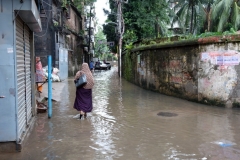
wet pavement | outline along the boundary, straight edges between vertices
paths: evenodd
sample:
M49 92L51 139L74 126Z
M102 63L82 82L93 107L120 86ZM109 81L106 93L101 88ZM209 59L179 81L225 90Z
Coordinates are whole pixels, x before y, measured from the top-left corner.
M66 81L61 93L59 102L53 102L53 114L51 119L48 119L47 113L39 114L36 119L32 131L26 138L23 150L19 153L0 153L0 160L102 160L195 160L236 160L240 159L240 110L214 107L203 105L145 90L118 77L116 67L109 71L98 71L94 72L95 84L93 91L93 111L88 115L87 119L80 120L76 118L78 113L72 108L75 96L75 90L72 78Z

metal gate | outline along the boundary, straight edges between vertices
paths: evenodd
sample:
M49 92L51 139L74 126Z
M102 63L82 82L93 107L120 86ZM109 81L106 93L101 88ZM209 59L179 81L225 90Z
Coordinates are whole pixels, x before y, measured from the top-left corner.
M30 31L28 27L24 24L22 20L18 17L17 19L16 17L16 58L17 78L17 101L18 111L17 115L18 127L18 137L22 137L22 136L26 130L27 127L32 116L31 97L31 66L30 45Z
M31 103L32 105L31 98L32 91L31 84L31 62L30 45L30 34L31 36L30 30L27 25L24 25L24 35L25 57L25 75L26 97L25 96L26 103L26 122L28 126L32 116L32 110Z
M21 137L22 133L25 131L26 125L25 121L26 117L25 106L25 95L26 91L25 79L24 54L24 35L23 37L24 30L24 26L23 22L20 18L16 18L16 52L17 78L17 101L18 111L17 115L18 123L18 137Z

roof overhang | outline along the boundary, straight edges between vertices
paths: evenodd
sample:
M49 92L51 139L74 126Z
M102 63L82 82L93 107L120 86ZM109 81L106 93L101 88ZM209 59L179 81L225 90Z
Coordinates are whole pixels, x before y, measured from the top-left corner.
M15 0L14 7L14 8L16 12L21 18L28 26L33 32L40 32L42 31L42 27L40 17L39 12L36 5L35 0L25 0L21 3L20 1Z

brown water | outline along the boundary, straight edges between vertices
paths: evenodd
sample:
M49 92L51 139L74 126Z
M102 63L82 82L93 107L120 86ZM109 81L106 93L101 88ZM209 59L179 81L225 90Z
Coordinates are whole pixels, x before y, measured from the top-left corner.
M240 110L234 109L229 109L207 106L145 90L118 77L116 67L110 71L94 72L95 84L93 91L93 102L94 108L91 114L88 115L87 119L81 120L72 117L78 113L72 108L75 96L75 89L71 78L67 83L62 94L60 103L54 103L53 112L53 117L47 120L47 114L38 115L35 125L31 133L26 139L26 145L21 153L0 154L0 159L13 159L56 160L60 159L65 160L113 160L117 159L122 160L224 160L240 160L240 135Z

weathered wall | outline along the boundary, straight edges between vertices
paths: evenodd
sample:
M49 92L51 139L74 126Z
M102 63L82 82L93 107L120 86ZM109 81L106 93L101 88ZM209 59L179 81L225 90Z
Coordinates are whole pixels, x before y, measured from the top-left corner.
M81 35L83 31L82 24L83 22L80 14L74 6L70 6L72 7L69 7L69 17L65 22L66 25L69 31L70 29L71 33L71 34L66 38L68 47L69 48L68 61L68 75L70 76L74 76L79 69L80 64L82 64L83 60L83 49L80 47L83 42L83 37L81 37Z
M55 62L55 37L55 32L52 26L53 26L52 21L52 14L51 10L52 8L49 4L53 3L52 2L52 0L46 0L44 4L43 2L43 7L46 12L46 14L45 16L41 16L42 28L42 32L38 33L35 33L34 36L35 52L36 56L40 56L41 57L41 61L43 66L47 66L47 57L48 55L52 55L52 62Z
M158 44L136 47L130 51L123 55L123 64L122 70L124 78L146 89L162 93L168 95L183 98L188 100L195 101L212 105L231 107L239 107L240 98L240 67L239 63L240 59L240 35L235 36L221 37L214 37L191 40L186 40L175 42L170 42L162 44Z

